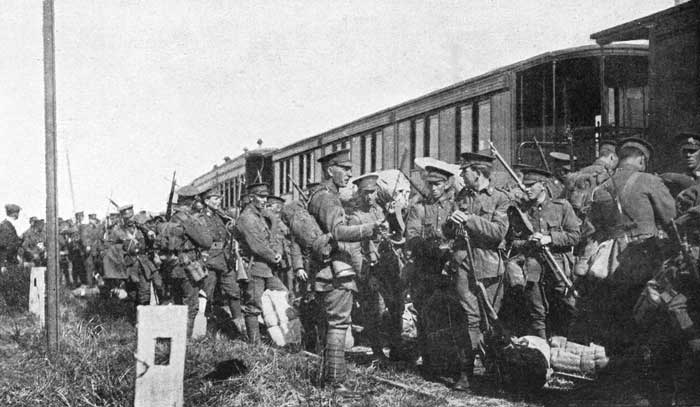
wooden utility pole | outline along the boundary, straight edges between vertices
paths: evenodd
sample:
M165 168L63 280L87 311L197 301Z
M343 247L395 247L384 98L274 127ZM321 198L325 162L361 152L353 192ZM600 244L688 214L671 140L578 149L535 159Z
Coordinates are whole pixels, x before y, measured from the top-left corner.
M45 106L45 154L46 188L47 263L46 286L46 331L49 356L54 356L58 354L59 333L58 320L58 272L59 268L58 257L57 192L56 126L55 85L54 25L54 0L43 0L43 31Z

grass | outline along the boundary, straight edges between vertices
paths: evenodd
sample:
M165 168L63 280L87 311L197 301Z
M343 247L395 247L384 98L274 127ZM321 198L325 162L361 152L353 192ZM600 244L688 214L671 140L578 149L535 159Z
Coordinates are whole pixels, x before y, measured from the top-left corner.
M46 356L45 339L34 318L26 313L26 294L28 287L28 273L18 271L14 275L0 275L0 406L130 406L134 401L136 332L130 319L130 306L122 302L100 299L80 300L70 297L67 292L62 293L60 318L61 332L60 352L50 360ZM184 383L185 406L307 406L311 407L342 406L498 406L519 407L562 404L561 394L552 391L521 395L503 392L486 383L476 383L475 394L455 394L443 384L424 381L411 366L397 364L376 365L350 363L349 386L364 396L360 400L341 400L328 389L318 386L319 360L300 353L292 354L264 345L252 346L238 340L208 337L188 343ZM218 382L203 378L220 362L234 358L242 360L249 369L249 373ZM428 397L415 392L380 383L372 379L373 375L400 382L433 395Z

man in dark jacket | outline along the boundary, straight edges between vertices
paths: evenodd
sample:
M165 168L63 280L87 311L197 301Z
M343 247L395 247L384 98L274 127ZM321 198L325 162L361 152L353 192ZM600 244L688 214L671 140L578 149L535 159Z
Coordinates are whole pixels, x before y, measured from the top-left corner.
M21 208L15 204L7 204L5 207L7 218L0 223L0 265L2 272L6 271L7 266L17 264L18 262L17 256L22 242L18 235L17 231L14 225L18 219Z
M240 253L248 267L249 281L241 285L245 323L249 342L256 343L260 341L260 335L258 317L262 312L262 294L267 289L285 291L285 286L275 273L282 259L282 254L278 246L274 245L271 227L263 213L269 193L269 185L262 183L247 186L247 193L252 201L245 208L237 220L236 225L237 239L240 244Z

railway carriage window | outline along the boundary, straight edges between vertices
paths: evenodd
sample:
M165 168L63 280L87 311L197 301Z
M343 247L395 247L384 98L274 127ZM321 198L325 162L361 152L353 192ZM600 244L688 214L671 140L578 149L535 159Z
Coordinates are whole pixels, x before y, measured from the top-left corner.
M348 149L350 144L348 140L344 141L343 141L341 145L341 149Z
M457 137L459 143L457 149L458 159L461 153L473 151L474 127L473 123L474 117L474 106L471 102L470 104L460 107L458 117L459 126L457 126L459 137Z
M487 99L478 103L478 107L477 122L478 120L477 134L474 140L474 148L477 152L488 148L488 143L491 139L491 103L490 99Z
M374 167L373 171L383 170L383 134L382 130L378 130L380 131L375 132L373 136L374 142L373 153L374 151L374 157L373 159Z
M425 141L425 119L415 119L413 128L415 135L414 139L415 145L415 152L418 157L422 157L427 156L426 152Z
M439 153L439 118L437 114L430 116L426 119L426 138L427 152L426 156L432 155L438 159Z

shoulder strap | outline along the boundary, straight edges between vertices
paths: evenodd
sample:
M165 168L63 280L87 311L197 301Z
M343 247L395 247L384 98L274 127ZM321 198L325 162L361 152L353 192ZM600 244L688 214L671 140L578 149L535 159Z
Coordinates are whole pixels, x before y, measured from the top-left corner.
M640 172L634 172L626 181L622 188L622 191L619 190L616 184L612 175L610 176L609 180L613 188L614 195L612 193L613 199L614 199L619 213L625 216L631 220L633 219L622 206L621 201L621 197L625 195L629 190L631 186L636 180L640 174Z

